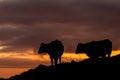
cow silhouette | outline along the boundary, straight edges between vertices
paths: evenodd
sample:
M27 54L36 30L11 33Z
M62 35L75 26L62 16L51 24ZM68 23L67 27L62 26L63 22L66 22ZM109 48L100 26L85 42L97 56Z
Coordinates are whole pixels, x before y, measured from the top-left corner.
M51 41L51 42L47 44L43 43L42 42L38 51L38 54L47 53L48 53L51 61L51 65L55 65L58 64L58 60L59 58L59 63L61 63L61 58L63 54L64 50L64 47L61 41L57 40L53 40L55 41Z
M112 43L109 39L105 39L103 40L97 41L93 41L86 43L78 43L77 48L75 52L76 54L81 53L86 53L88 57L93 58L97 58L101 56L103 58L105 58L107 54L108 57L110 57L112 50Z

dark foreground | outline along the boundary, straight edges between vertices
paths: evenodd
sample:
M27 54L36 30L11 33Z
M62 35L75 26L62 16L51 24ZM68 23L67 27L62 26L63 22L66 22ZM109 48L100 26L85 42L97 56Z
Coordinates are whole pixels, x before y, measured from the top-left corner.
M117 78L117 75L120 75L119 72L120 74L120 66L117 64L120 64L120 55L115 56L110 58L102 59L101 58L97 59L88 59L80 62L76 62L72 61L71 63L65 63L59 64L55 66L50 66L40 65L34 69L31 69L19 75L17 75L13 76L8 79L0 79L1 80L77 80L94 79L98 80L96 79L103 80L108 79L112 77L113 77L113 80L117 79L120 78L120 77Z

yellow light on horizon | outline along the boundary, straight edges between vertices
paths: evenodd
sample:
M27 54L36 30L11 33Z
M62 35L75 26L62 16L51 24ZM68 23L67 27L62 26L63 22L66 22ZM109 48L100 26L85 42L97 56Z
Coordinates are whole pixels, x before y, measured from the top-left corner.
M45 61L50 61L48 53L47 55L42 55L38 54L34 55L36 54L22 53L11 53L13 54L9 53L1 53L0 56L0 58L4 58L9 59L7 58L12 59L12 58L19 59L35 60L34 61L36 60ZM69 61L73 60L78 61L83 60L89 58L86 54L79 54L71 53L67 53L65 52L62 56L62 61L68 61L69 59ZM119 53L120 55L120 50L116 50L112 51L111 57L114 56L118 55ZM0 47L0 49L3 49L3 47Z
M111 56L115 56L120 54L120 50L113 50L111 54Z

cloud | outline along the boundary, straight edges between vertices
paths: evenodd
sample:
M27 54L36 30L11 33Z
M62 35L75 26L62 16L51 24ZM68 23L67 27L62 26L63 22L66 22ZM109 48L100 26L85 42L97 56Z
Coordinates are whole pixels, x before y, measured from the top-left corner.
M108 4L96 3L92 3L94 2L98 2L93 0L92 2L86 1L81 0L83 1L74 0L76 1L70 0L71 1L65 0L66 1L62 0L61 1L57 0L50 0L52 1L46 0L33 0L19 0L11 2L2 4L0 8L1 10L1 16L0 22L3 23L11 23L28 24L34 24L39 23L58 22L77 22L86 23L90 22L90 23L95 21L99 22L102 21L100 19L107 18L105 19L109 20L108 18L113 14L117 16L119 8L118 8L114 5ZM106 16L108 17L105 17Z
M37 55L22 53L17 54L19 53L8 54L10 53L2 53L4 54L0 54L0 68L33 68L41 64L43 65L47 65L47 66L51 65L50 59L48 55L40 54L42 55ZM80 58L80 55L79 55L68 53L64 54L62 56L62 62L71 62L72 60L77 61L83 60L84 58L88 58L86 57Z
M55 39L58 39L62 41L65 47L65 51L68 52L74 52L77 44L79 42L87 42L93 40L100 40L106 38L108 38L112 40L113 44L113 49L120 49L120 42L119 44L120 39L117 37L120 37L120 34L118 34L120 29L120 10L119 12L120 6L116 4L120 4L119 0L103 0L99 1L93 0L90 1L86 0L80 0L82 1L76 0L27 0L9 0L11 1L7 1L0 3L0 33L0 45L2 46L6 46L4 49L0 50L2 52L25 52L28 50L37 50L40 45L41 42L45 42L47 43Z
M9 59L0 59L0 66L1 64L0 68L31 68L35 67L39 65L39 61L36 60L36 61L29 60L25 59L11 58Z
M8 53L4 54L0 54L0 66L1 64L0 68L33 68L41 64L48 65L50 65L50 61L49 60L48 55L40 55L42 56L36 55L32 55L23 53L19 54L15 53L11 54Z

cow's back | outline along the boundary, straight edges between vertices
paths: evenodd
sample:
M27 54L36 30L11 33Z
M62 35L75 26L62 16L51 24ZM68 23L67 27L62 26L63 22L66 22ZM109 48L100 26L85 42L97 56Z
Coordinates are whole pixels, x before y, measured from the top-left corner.
M112 48L112 42L110 40L106 39L105 40L97 41L93 41L85 44L86 46L86 51L85 51L88 56L91 57L96 57L108 54L111 54Z

